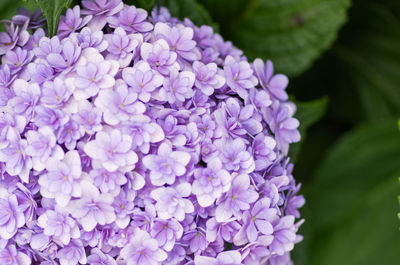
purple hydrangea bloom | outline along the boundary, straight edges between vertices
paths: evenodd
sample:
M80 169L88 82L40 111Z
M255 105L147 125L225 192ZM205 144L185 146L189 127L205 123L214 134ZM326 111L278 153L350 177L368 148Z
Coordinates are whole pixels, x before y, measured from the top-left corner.
M84 8L81 12L81 14L88 15L93 15L93 16L89 23L90 28L97 30L101 29L106 25L107 21L107 17L115 15L123 9L123 2L120 0L82 0L82 4Z
M7 32L0 32L0 55L6 54L7 52L8 51L13 49L17 45L22 47L26 44L29 39L29 34L27 30L27 25L28 27L29 20L26 20L24 24L21 26L16 25L13 23L7 23L5 24Z
M76 6L72 9L68 9L65 16L61 16L57 34L58 36L63 37L67 36L71 33L81 28L87 24L91 19L91 16L88 16L81 18L80 6Z
M227 85L236 93L243 99L247 99L248 95L248 90L255 86L258 82L257 78L253 75L253 71L249 63L245 61L239 61L235 60L235 58L231 56L227 56L224 62L224 71Z
M40 191L43 197L48 198L54 198L59 206L66 206L70 201L72 196L76 197L81 196L82 192L80 185L78 181L81 177L82 171L80 158L78 153L76 150L67 152L62 161L55 158L47 159L46 166L47 174L41 175L38 181L41 187Z
M194 265L238 265L242 264L242 259L241 254L237 251L231 250L233 251L227 251L217 254L219 255L215 258L204 256L196 256L194 261Z
M222 87L225 83L225 79L215 63L204 64L196 60L193 64L193 70L196 76L195 86L202 91L205 95L209 96L214 93L214 89L218 89Z
M47 38L40 12L31 14L24 9L6 23L6 31L0 34L0 264L74 265L79 264L129 265L140 264L158 265L209 264L221 265L290 264L290 250L303 238L297 234L301 224L299 208L304 204L304 196L298 195L300 187L292 175L293 169L288 153L290 144L299 141L298 121L293 117L297 108L289 101L285 89L289 81L283 74L274 75L272 62L257 59L251 64L241 51L205 25L198 27L190 20L173 18L165 7L155 8L149 17L145 10L124 4L121 0L83 0L81 6L72 7L61 17L56 37Z
M159 248L158 240L153 239L147 232L140 230L136 230L135 234L130 243L121 250L120 257L125 260L127 265L145 264L154 265L158 265L167 258L166 252Z
M87 258L83 244L81 240L73 239L75 240L71 240L70 244L64 247L58 251L57 256L60 262L60 265L69 265L82 264L86 264L87 260Z
M176 60L177 58L177 54L170 50L168 43L164 39L160 39L151 44L146 42L141 45L141 50L140 50L142 58L147 61L151 68L155 70L163 75L168 75L173 68L178 69L180 67Z
M284 74L279 74L273 75L274 70L272 62L268 60L265 65L261 59L256 59L253 64L256 73L261 85L265 89L275 98L282 101L285 101L289 98L285 90L288 84L288 79Z
M150 178L153 185L160 186L166 184L174 184L176 177L182 176L186 171L185 166L189 163L190 159L190 155L188 153L181 151L172 151L171 143L164 142L159 146L157 155L148 155L143 158L143 162L146 167L150 170Z
M192 39L194 34L193 29L189 27L185 27L181 25L177 27L172 27L172 28L165 23L156 23L154 30L155 37L158 39L163 39L167 41L171 50L177 53L178 57L179 58L184 60L193 61L201 59L201 54L196 46L196 42Z
M11 238L16 234L17 230L25 224L25 218L23 212L18 208L18 204L17 197L13 194L11 194L6 190L2 187L0 187L0 238L7 240Z
M95 265L117 265L117 263L110 255L103 253L100 249L96 248L95 248L91 250L90 254L87 259L88 264Z
M130 150L132 143L132 139L130 136L123 134L117 130L113 130L108 133L101 131L96 134L96 139L87 143L84 148L85 152L95 161L97 161L106 169L112 172L124 167L134 168L134 166L138 160L136 153Z
M194 206L190 200L184 198L189 196L191 192L191 187L189 183L181 183L174 188L170 187L163 187L156 189L151 192L151 197L157 202L155 206L157 211L157 215L162 219L169 219L173 217L179 221L183 221L185 218L185 214L194 212Z
M125 68L122 73L124 81L131 87L133 91L137 93L140 100L147 103L150 99L153 91L157 88L161 86L163 81L163 77L159 74L153 70L151 70L149 64L143 61L140 61L136 63L134 68Z
M14 264L23 265L27 265L31 264L31 260L29 256L25 253L18 250L17 249L15 245L11 244L1 250L0 251L0 260L1 264L8 265L16 265Z
M147 11L143 9L134 7L135 6L129 6L129 7L120 11L118 17L116 16L109 17L107 20L110 26L115 28L117 27L121 27L128 32L134 33L137 32L147 32L153 30L153 25L146 21L147 15Z
M234 239L235 245L242 245L248 242L253 242L257 240L259 234L264 235L271 235L274 231L273 227L271 223L277 215L277 210L274 208L270 208L270 200L267 198L262 198L254 204L252 209L243 213L242 220L244 224L241 229L236 235Z
M221 222L228 220L233 214L237 217L241 216L242 210L247 210L250 208L250 204L256 201L258 197L258 193L250 188L250 179L248 175L244 174L240 174L233 178L232 182L232 186L230 190L224 197L216 209L216 221Z
M68 245L71 239L76 239L80 237L80 232L79 228L74 219L73 219L64 213L59 212L51 210L48 210L38 218L38 225L43 229L43 233L48 236L52 236L54 241L59 242L65 245Z
M115 221L116 218L114 210L111 205L114 199L112 195L108 193L104 193L100 194L99 190L92 184L86 181L83 181L79 184L81 185L82 195L80 199L70 201L67 207L68 211L71 212L72 216L80 223L85 231L91 231L95 228L97 224L102 225L109 224Z
M207 168L198 168L194 173L195 180L193 181L192 188L192 193L197 196L197 200L200 206L205 207L211 206L215 201L216 199L220 198L222 194L226 192L230 189L231 181L231 175L222 167L222 163L220 159L217 158L212 160L207 164Z
M105 34L105 38L108 42L108 46L107 51L110 53L107 55L107 59L113 59L119 62L121 68L127 67L131 61L134 56L134 52L136 48L142 41L142 36L138 34L131 34L127 35L126 31L123 28L119 27L115 29L114 34L106 35Z

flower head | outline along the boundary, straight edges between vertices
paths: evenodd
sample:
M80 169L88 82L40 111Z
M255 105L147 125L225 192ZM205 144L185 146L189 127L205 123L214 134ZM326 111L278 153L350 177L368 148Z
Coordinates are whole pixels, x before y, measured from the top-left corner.
M30 13L25 9L5 23L5 32L0 33L0 210L0 264L74 265L79 264L109 265L164 264L219 265L290 264L290 251L302 238L296 234L301 223L299 209L304 203L304 198L298 194L300 187L292 176L293 166L288 155L290 144L300 140L299 122L293 117L297 108L289 101L285 89L289 81L283 74L274 74L272 62L258 59L251 63L230 41L226 41L208 25L197 26L190 20L173 18L165 7L156 8L150 13L134 6L125 5L122 0L83 0L81 6L70 7L61 17L56 36L47 37L41 12Z

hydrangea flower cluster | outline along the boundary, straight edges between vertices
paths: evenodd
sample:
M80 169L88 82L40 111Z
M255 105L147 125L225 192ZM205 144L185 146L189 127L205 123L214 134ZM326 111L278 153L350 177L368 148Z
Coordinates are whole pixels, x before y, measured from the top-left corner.
M290 143L299 141L298 122L293 116L295 108L284 91L289 81L283 74L274 74L272 62L257 59L251 64L231 42L226 42L208 26L196 27L188 18L183 21L171 17L166 8L156 8L149 17L145 10L124 4L119 0L84 0L82 10L78 5L61 17L57 36L46 38L41 16L37 13L31 15L23 12L6 23L6 32L0 33L0 185L0 264L5 265L17 264L66 265L84 264L131 265L183 264L206 265L266 264L271 265L291 265L290 252L301 237L296 233L302 221L298 210L304 203L304 198L297 194L300 187L292 176L293 165L289 163L288 150Z

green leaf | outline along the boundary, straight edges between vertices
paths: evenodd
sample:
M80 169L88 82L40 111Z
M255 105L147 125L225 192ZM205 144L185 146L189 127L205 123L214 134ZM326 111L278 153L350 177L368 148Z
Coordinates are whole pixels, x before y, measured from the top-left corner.
M219 6L218 10L213 13L215 19L225 31L223 35L234 42L238 47L243 49L246 55L251 59L258 57L271 59L279 71L292 76L299 74L309 67L314 60L325 50L329 47L336 38L339 29L346 20L346 11L350 4L350 0L251 0L247 1L237 0L232 1L234 7L230 9L231 0L216 1L201 0L211 7ZM227 22L226 20L233 8L234 12ZM217 20L220 15L225 20ZM214 4L210 2L217 2L220 4ZM236 7L241 5L241 9ZM222 24L228 23L228 26Z
M295 116L300 122L299 130L301 135L301 142L290 145L290 156L293 162L295 162L298 155L301 149L302 144L306 138L307 134L307 129L320 120L325 113L327 108L328 102L328 97L324 97L319 99L311 101L305 102L296 102L297 110Z
M343 64L342 68L346 71L351 71L350 81L358 95L365 118L372 120L377 120L381 118L400 113L400 88L399 90L400 76L398 70L400 67L400 14L400 2L396 0L372 0L366 1L356 1L352 15L354 19L345 29L343 35L343 41L339 42L334 51L336 56L338 56Z
M211 26L215 26L211 17L206 8L195 0L166 0L165 6L168 8L172 16L177 17L181 19L188 18L192 20L196 25L200 26L206 24ZM164 4L163 1L161 1L161 4Z
M32 2L28 2L20 0L1 0L0 3L0 19L9 19L17 13L18 8L23 7L24 7L30 10L35 10L35 6Z
M395 215L398 210L398 205L395 198L399 192L398 179L400 175L400 136L394 119L378 122L365 124L351 131L333 146L321 165L311 185L304 187L306 191L307 207L303 215L306 219L305 230L306 234L303 249L297 256L309 256L303 264L312 265L362 265L371 264L388 265L397 264L400 259L400 235L398 231L398 222Z
M399 72L400 66L400 0L355 0L349 14L349 21L342 30L338 40L330 51L309 71L296 80L292 80L291 86L297 99L304 94L314 94L319 93L328 95L330 99L330 116L335 120L353 123L363 120L378 121L383 118L392 117L400 114L400 76Z
M142 8L148 11L149 12L151 12L156 5L157 0L125 0L124 3L130 5L135 5L137 7Z
M59 19L62 13L71 5L72 1L73 0L35 0L35 1L38 5L46 18L49 32L50 36L54 36L57 32L58 27Z

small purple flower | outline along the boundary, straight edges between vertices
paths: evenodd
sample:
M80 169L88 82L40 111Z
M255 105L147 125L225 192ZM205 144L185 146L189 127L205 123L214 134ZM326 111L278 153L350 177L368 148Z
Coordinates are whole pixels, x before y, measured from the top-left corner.
M274 230L273 236L273 240L269 247L271 251L279 255L283 255L284 253L292 250L294 246L296 239L296 228L294 224L295 219L294 216L288 215L289 216L284 216L280 218L276 218L273 222Z
M70 201L67 207L69 212L73 215L82 226L85 231L91 231L95 228L97 224L102 225L109 224L115 221L116 217L114 209L111 205L114 199L112 195L108 193L100 193L94 185L87 181L82 181L80 185L81 185L82 195L79 199Z
M101 192L105 193L116 190L119 191L115 193L119 194L120 186L126 183L127 182L127 178L122 173L117 171L115 172L110 172L103 168L95 168L89 172L90 176L93 178L94 184L97 187L101 190Z
M0 32L0 55L2 55L7 53L7 51L12 50L17 45L22 47L26 44L29 39L29 32L26 30L29 22L29 20L26 20L24 24L21 26L17 26L13 23L7 23L5 24L6 30L8 32Z
M248 242L253 242L257 240L259 234L264 235L271 235L274 231L271 223L277 215L277 210L274 208L270 208L270 198L262 198L255 203L252 209L243 213L242 220L244 224L241 229L236 235L234 239L234 242L237 246L245 244Z
M133 90L127 87L125 83L121 82L122 83L117 84L113 90L109 89L105 89L100 92L94 104L103 112L103 118L106 123L111 125L115 125L121 122L127 121L133 117L138 116L144 113L146 109L145 105L141 102L137 100L139 96Z
M221 88L225 83L225 79L219 71L223 71L219 69L215 63L204 64L198 61L193 62L193 70L196 76L195 86L202 91L205 95L209 96L213 94L215 89Z
M257 192L252 189L250 185L250 179L248 175L244 174L240 174L233 178L233 179L230 191L219 201L217 206L215 215L218 222L223 222L229 219L233 215L237 218L241 219L241 211L250 209L250 204L256 201L259 196Z
M276 143L273 137L269 136L265 136L264 134L260 133L254 139L252 145L252 151L255 161L255 170L258 171L266 169L272 162L276 159L277 155L274 151L275 147L276 147Z
M158 149L157 155L153 155L151 154L144 157L142 161L145 166L150 170L150 177L152 184L157 186L161 186L165 184L173 184L177 176L182 176L186 171L185 167L189 162L191 158L189 154L185 152L181 151L172 151L172 145L168 142L162 142Z
M175 68L170 74L170 78L164 79L163 85L160 89L156 98L157 99L162 101L166 101L171 104L178 102L184 102L188 98L192 98L194 93L192 88L195 80L195 76L192 72L186 71L178 72Z
M32 167L32 162L29 156L27 156L25 151L27 146L27 142L25 139L21 139L19 134L14 130L10 130L7 133L8 146L0 150L0 162L5 162L5 168L6 172L12 176L18 176L24 183L29 183L29 172Z
M228 242L232 242L234 237L237 233L240 230L241 226L236 220L233 220L236 218L231 218L223 222L218 222L214 216L207 221L206 226L207 227L206 231L206 235L207 241L211 242L220 241L222 240Z
M15 93L15 97L9 100L8 104L9 103L13 110L16 114L21 114L30 119L33 115L35 106L38 104L40 98L41 92L40 88L37 83L29 83L21 79L17 79L14 83L12 88L14 93Z
M83 134L79 129L79 124L75 121L71 119L66 123L64 125L58 132L58 143L60 144L64 144L67 149L71 150L75 149L77 141L80 139Z
M88 25L91 29L96 30L102 30L107 22L107 17L112 16L116 14L122 10L124 6L123 2L120 0L83 0L81 5L85 8L81 12L81 14L86 15L93 15L92 19Z
M118 67L118 63L115 61L104 60L100 54L97 56L92 56L98 58L92 58L95 60L88 60L87 64L77 67L77 76L75 80L74 84L76 88L74 92L74 97L78 100L87 99L94 96L98 93L100 89L104 89L111 88L115 83L114 76Z
M231 181L231 176L222 166L221 159L215 158L217 159L212 160L207 164L207 168L199 168L194 171L194 175L195 179L192 185L192 193L197 196L197 200L200 206L205 207L211 206L215 201L216 199L220 198L222 194L226 192L230 189Z
M30 51L24 50L19 47L16 48L16 49L8 51L2 58L2 63L5 64L9 65L11 72L13 75L25 69L25 65L32 61L33 55Z
M173 68L178 69L180 68L179 64L176 62L177 56L176 52L171 51L167 42L163 39L160 39L152 43L145 42L141 46L141 50L140 50L142 58L147 61L151 68L157 71L163 75L168 75Z
M71 70L71 67L75 65L79 59L81 54L81 48L75 44L69 39L64 39L61 44L56 51L45 55L47 63L56 71L59 72L64 71ZM54 37L53 36L52 41Z
M0 113L0 149L2 149L8 146L9 142L9 136L8 138L9 133L11 133L15 132L15 134L20 133L24 131L26 125L26 121L25 117L19 115L13 116L8 113Z
M131 239L130 243L122 249L120 253L120 257L125 261L127 265L145 264L152 265L161 265L163 261L167 258L166 252L159 248L159 245L156 239L151 238L149 234L143 230L137 229L135 232L135 236Z
M143 154L148 154L150 149L150 143L156 143L161 142L165 137L164 132L160 126L154 122L150 122L150 118L144 119L140 121L128 121L123 123L122 131L127 134L131 135L133 140L132 142L133 146L133 149L139 148Z
M201 228L190 230L184 234L183 239L183 240L189 247L188 251L195 254L195 256L204 251L207 247L209 243L207 242L204 230Z
M47 236L52 236L52 239L65 245L68 245L71 239L78 239L80 236L80 232L79 228L74 219L73 219L64 213L61 213L57 211L52 210L48 210L38 218L38 223L39 227L44 228L43 233Z
M133 169L135 164L138 160L138 156L131 149L132 143L132 139L130 136L123 134L118 130L115 129L107 133L103 131L96 133L96 139L87 143L84 148L85 153L90 157L101 164L104 168L111 172L113 172L119 169L129 171L129 169Z
M17 198L14 194L10 194L4 187L0 187L0 238L7 240L13 237L16 233L18 228L22 227L25 223L25 218L23 212L19 209L18 204Z
M222 140L215 142L218 147L220 152L219 156L223 163L226 169L230 171L250 173L254 171L255 165L254 159L250 153L246 149L246 145L244 141L240 138L236 138L234 141L230 141L226 142Z
M63 113L65 112L62 111L57 109L53 109L45 107L42 105L35 107L36 115L36 116L34 120L34 124L39 127L49 126L57 136L61 128L68 122L69 118L69 116Z
M299 122L296 118L292 118L296 110L294 105L287 103L278 104L280 103L276 101L269 107L264 117L268 123L271 130L275 135L276 142L286 155L287 154L290 142L291 143L300 141L300 134L298 130Z
M79 126L79 131L82 131L86 132L87 134L92 135L97 132L102 130L103 127L101 123L102 119L102 113L100 109L94 107L91 103L86 100L82 100L78 102L77 110L78 109L77 113L75 113L72 117L72 118ZM80 133L83 134L82 132Z
M68 9L65 16L61 16L60 19L57 35L61 37L62 38L67 36L71 33L83 27L91 20L92 16L88 16L81 18L80 6L76 6L72 9Z
M142 41L143 37L138 34L131 34L127 35L125 30L121 27L115 29L114 34L105 35L105 39L107 40L109 44L107 50L109 53L105 59L110 59L117 60L119 63L121 68L127 67L133 59L135 51L137 47Z
M121 189L117 197L115 197L113 203L113 207L115 210L116 214L116 218L115 223L118 227L122 229L126 228L129 224L131 220L131 215L134 211L134 206L135 192L131 190L127 190Z
M159 244L159 246L163 248L164 250L168 252L172 250L176 242L176 241L181 239L183 233L183 229L181 224L172 218L171 220L167 221L168 220L163 220L155 221L152 227L151 234L151 236L157 240Z
M134 33L138 32L142 33L150 31L153 29L153 25L146 21L147 15L147 11L143 9L130 6L125 9L121 10L118 17L114 16L108 18L107 20L110 26L114 28L121 27L126 31L130 33Z
M255 110L253 105L247 105L243 107L240 104L236 99L232 98L228 98L225 103L225 108L220 109L215 112L215 117L218 124L225 130L225 134L229 135L233 138L247 134L255 135L261 132L263 128L261 122L252 117Z
M248 90L255 87L258 82L257 78L253 75L253 71L250 66L250 64L246 61L239 61L235 60L235 58L231 56L227 56L224 62L224 71L227 85L242 98L246 100L248 97Z
M194 32L192 28L180 25L177 27L171 27L165 23L160 22L155 25L154 32L156 39L163 39L167 41L171 50L177 53L178 57L183 60L192 61L198 60L202 57L196 45L196 43L193 39Z
M63 80L63 79L59 78L55 78L54 81L46 81L42 86L42 95L40 99L40 102L46 106L51 107L59 108L63 106L67 102L71 95L72 94Z
M101 31L92 31L90 28L86 27L80 31L80 33L71 34L71 39L79 45L82 49L90 47L95 48L100 52L102 52L107 49L108 45L108 41L104 40L104 33Z
M90 253L90 254L87 259L87 263L93 265L117 265L117 263L114 258L113 258L109 255L104 253L98 248L93 248Z
M192 203L189 199L184 199L191 194L191 187L189 183L181 183L174 188L170 187L163 187L156 189L152 191L150 196L156 201L156 205L155 205L157 212L159 218L168 220L173 217L182 222L185 218L185 214L194 212L194 207Z
M204 256L195 256L194 265L241 265L242 259L241 254L237 251L232 250L230 251L220 252L216 258Z
M31 81L39 84L43 84L46 81L52 80L54 76L54 72L53 68L46 64L42 63L36 63L32 64L28 64L27 68L31 78Z
M81 188L78 181L81 177L82 173L81 163L80 158L78 152L74 150L66 153L64 158L60 161L54 158L49 159L46 164L47 174L41 175L39 179L40 189L41 195L46 198L54 198L57 203L58 204L63 207L67 205L71 199L71 197L77 197L81 196L82 192Z
M46 126L40 128L36 131L32 130L27 131L25 135L28 142L28 145L25 150L26 154L32 157L33 167L35 170L40 171L44 170L47 160L51 157L58 159L62 159L64 153L60 146L56 145L56 137L50 127Z
M279 74L273 75L274 70L272 62L269 60L267 60L266 64L260 59L256 59L253 64L256 74L260 81L261 86L265 89L275 98L282 101L285 101L289 98L285 90L288 84L288 79L284 74Z
M85 250L82 241L78 239L72 239L69 245L65 246L57 252L57 257L60 261L60 265L75 265L79 263L82 264L86 264L87 260L87 258Z
M131 87L133 91L137 93L140 100L144 102L148 102L151 98L152 92L162 85L163 81L163 77L159 74L152 70L147 62L143 61L138 61L134 66L134 68L125 68L122 73L123 78L126 83Z
M23 252L17 250L16 246L12 244L9 244L8 246L0 250L0 263L3 265L29 265L31 264L31 260L29 256Z

